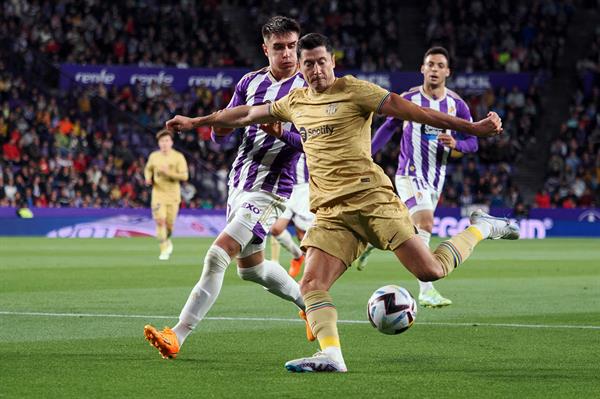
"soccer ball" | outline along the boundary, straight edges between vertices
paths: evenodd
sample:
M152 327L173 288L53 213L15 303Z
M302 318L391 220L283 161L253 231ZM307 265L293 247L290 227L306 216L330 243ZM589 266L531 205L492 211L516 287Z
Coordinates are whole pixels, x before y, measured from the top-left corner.
M408 290L402 287L394 285L386 285L376 290L372 295L368 302L367 311L369 320L372 326L381 332L385 334L393 335L402 333L412 326L416 316L417 310L416 302Z

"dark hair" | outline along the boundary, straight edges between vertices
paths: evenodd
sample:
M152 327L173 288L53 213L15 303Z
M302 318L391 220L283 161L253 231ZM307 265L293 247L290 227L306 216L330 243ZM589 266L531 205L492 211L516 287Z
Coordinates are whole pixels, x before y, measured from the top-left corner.
M172 140L173 138L173 133L170 131L166 129L162 129L156 133L156 139L157 141L161 139L162 137L167 136L171 137Z
M429 55L437 54L441 54L446 58L448 66L450 66L450 59L449 52L443 47L439 46L435 46L428 49L425 54L423 58L424 61Z
M331 43L329 39L325 36L321 34L317 33L310 33L303 36L299 41L297 47L297 54L299 59L303 49L311 50L321 46L325 47L326 51L331 54L333 53L333 48Z
M294 32L299 35L301 30L299 23L294 19L283 16L273 16L263 25L261 31L263 39L265 40L269 39L272 35L279 35Z

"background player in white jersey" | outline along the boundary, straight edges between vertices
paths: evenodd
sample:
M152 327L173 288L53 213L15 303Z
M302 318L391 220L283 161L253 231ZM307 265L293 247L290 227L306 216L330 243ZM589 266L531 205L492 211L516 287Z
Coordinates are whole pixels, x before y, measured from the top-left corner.
M306 164L305 154L301 154L293 171L295 180L292 194L286 205L286 210L271 228L271 233L278 243L291 253L293 257L288 271L289 275L295 278L300 272L304 258L304 254L298 245L294 242L293 238L287 229L290 221L293 221L298 239L301 240L312 223L315 215L310 212L309 199L308 168ZM271 260L278 260L278 251L273 250L273 244L271 247Z
M243 279L258 283L275 295L295 303L300 309L300 314L304 318L304 302L297 283L278 263L264 259L265 235L283 211L286 199L291 195L294 180L291 172L300 154L297 150L267 134L257 124L246 127L244 136L230 174L227 219L228 224L209 249L206 254L201 278L192 291L180 314L179 321L173 329L165 328L162 332L150 325L145 326L144 332L147 340L156 347L164 358L172 358L176 356L185 340L213 305L221 289L225 271L232 257L237 256L238 274ZM275 16L262 27L263 49L270 66L246 75L238 83L228 108L244 104L257 105L274 101L286 95L292 89L305 86L305 82L298 70L296 48L301 28L296 21L285 17ZM307 325L307 338L315 339ZM288 130L294 130L290 123L283 127Z
M402 201L406 203L413 222L417 228L419 237L429 246L433 227L434 213L444 185L447 161L449 156L458 156L462 153L472 153L478 151L477 137L462 134L454 131L443 130L412 122L404 122L390 116L377 131L372 142L372 154L377 153L391 138L398 128L402 128L401 148L395 182L397 191ZM444 47L432 47L425 53L421 72L424 78L423 85L411 89L401 95L405 99L421 106L431 108L472 122L467 104L454 92L445 87L446 80L450 74L449 63L449 54ZM435 288L432 282L420 282L419 302L422 306L437 307L451 305L451 300L443 297ZM368 256L374 247L370 245L357 261L359 270L366 266Z

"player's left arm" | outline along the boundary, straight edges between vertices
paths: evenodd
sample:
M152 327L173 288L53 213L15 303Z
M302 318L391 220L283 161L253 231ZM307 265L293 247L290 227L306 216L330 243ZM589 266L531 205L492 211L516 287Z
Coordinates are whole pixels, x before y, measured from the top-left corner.
M459 157L467 153L475 153L478 149L478 144L477 137L473 136L465 135L459 132L454 132L450 134L443 134L438 136L438 140L445 146L451 149L451 157ZM472 118L467 104L460 100L457 103L457 109L456 116L469 121L472 122Z
M193 118L178 115L166 122L166 128L172 131L185 131L202 126L210 126L218 128L235 128L244 127L250 125L266 123L273 123L279 120L270 114L269 109L270 104L264 104L255 106L242 105L235 107L221 110L206 116L201 116ZM231 133L230 129L224 130L216 129L214 134L218 135Z
M381 106L378 111L382 114L395 117L407 121L412 121L443 129L448 129L463 132L467 134L479 137L487 137L496 135L502 133L502 124L498 115L494 112L488 113L487 117L475 123L428 108L421 107L409 101L394 93L390 93Z

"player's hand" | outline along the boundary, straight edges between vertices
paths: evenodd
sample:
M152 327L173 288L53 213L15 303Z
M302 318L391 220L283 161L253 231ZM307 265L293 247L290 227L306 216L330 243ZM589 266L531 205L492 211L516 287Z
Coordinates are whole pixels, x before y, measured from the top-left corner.
M167 165L163 165L158 169L164 174L168 174L169 170L169 169Z
M146 187L147 186L151 186L152 184L152 180L148 179L149 180L145 180Z
M176 115L175 117L167 121L165 125L168 130L173 131L186 131L190 130L194 127L193 123L193 119L182 115Z
M443 133L443 134L438 135L438 142L439 142L446 147L453 149L456 147L456 141L452 135L450 134Z
M493 112L489 112L486 118L474 123L474 135L480 137L489 137L494 136L499 134L503 132L502 126L502 122L500 118L497 113Z
M283 131L282 126L280 122L275 122L277 123L269 124L262 124L261 123L260 128L268 134L277 138L281 138Z

